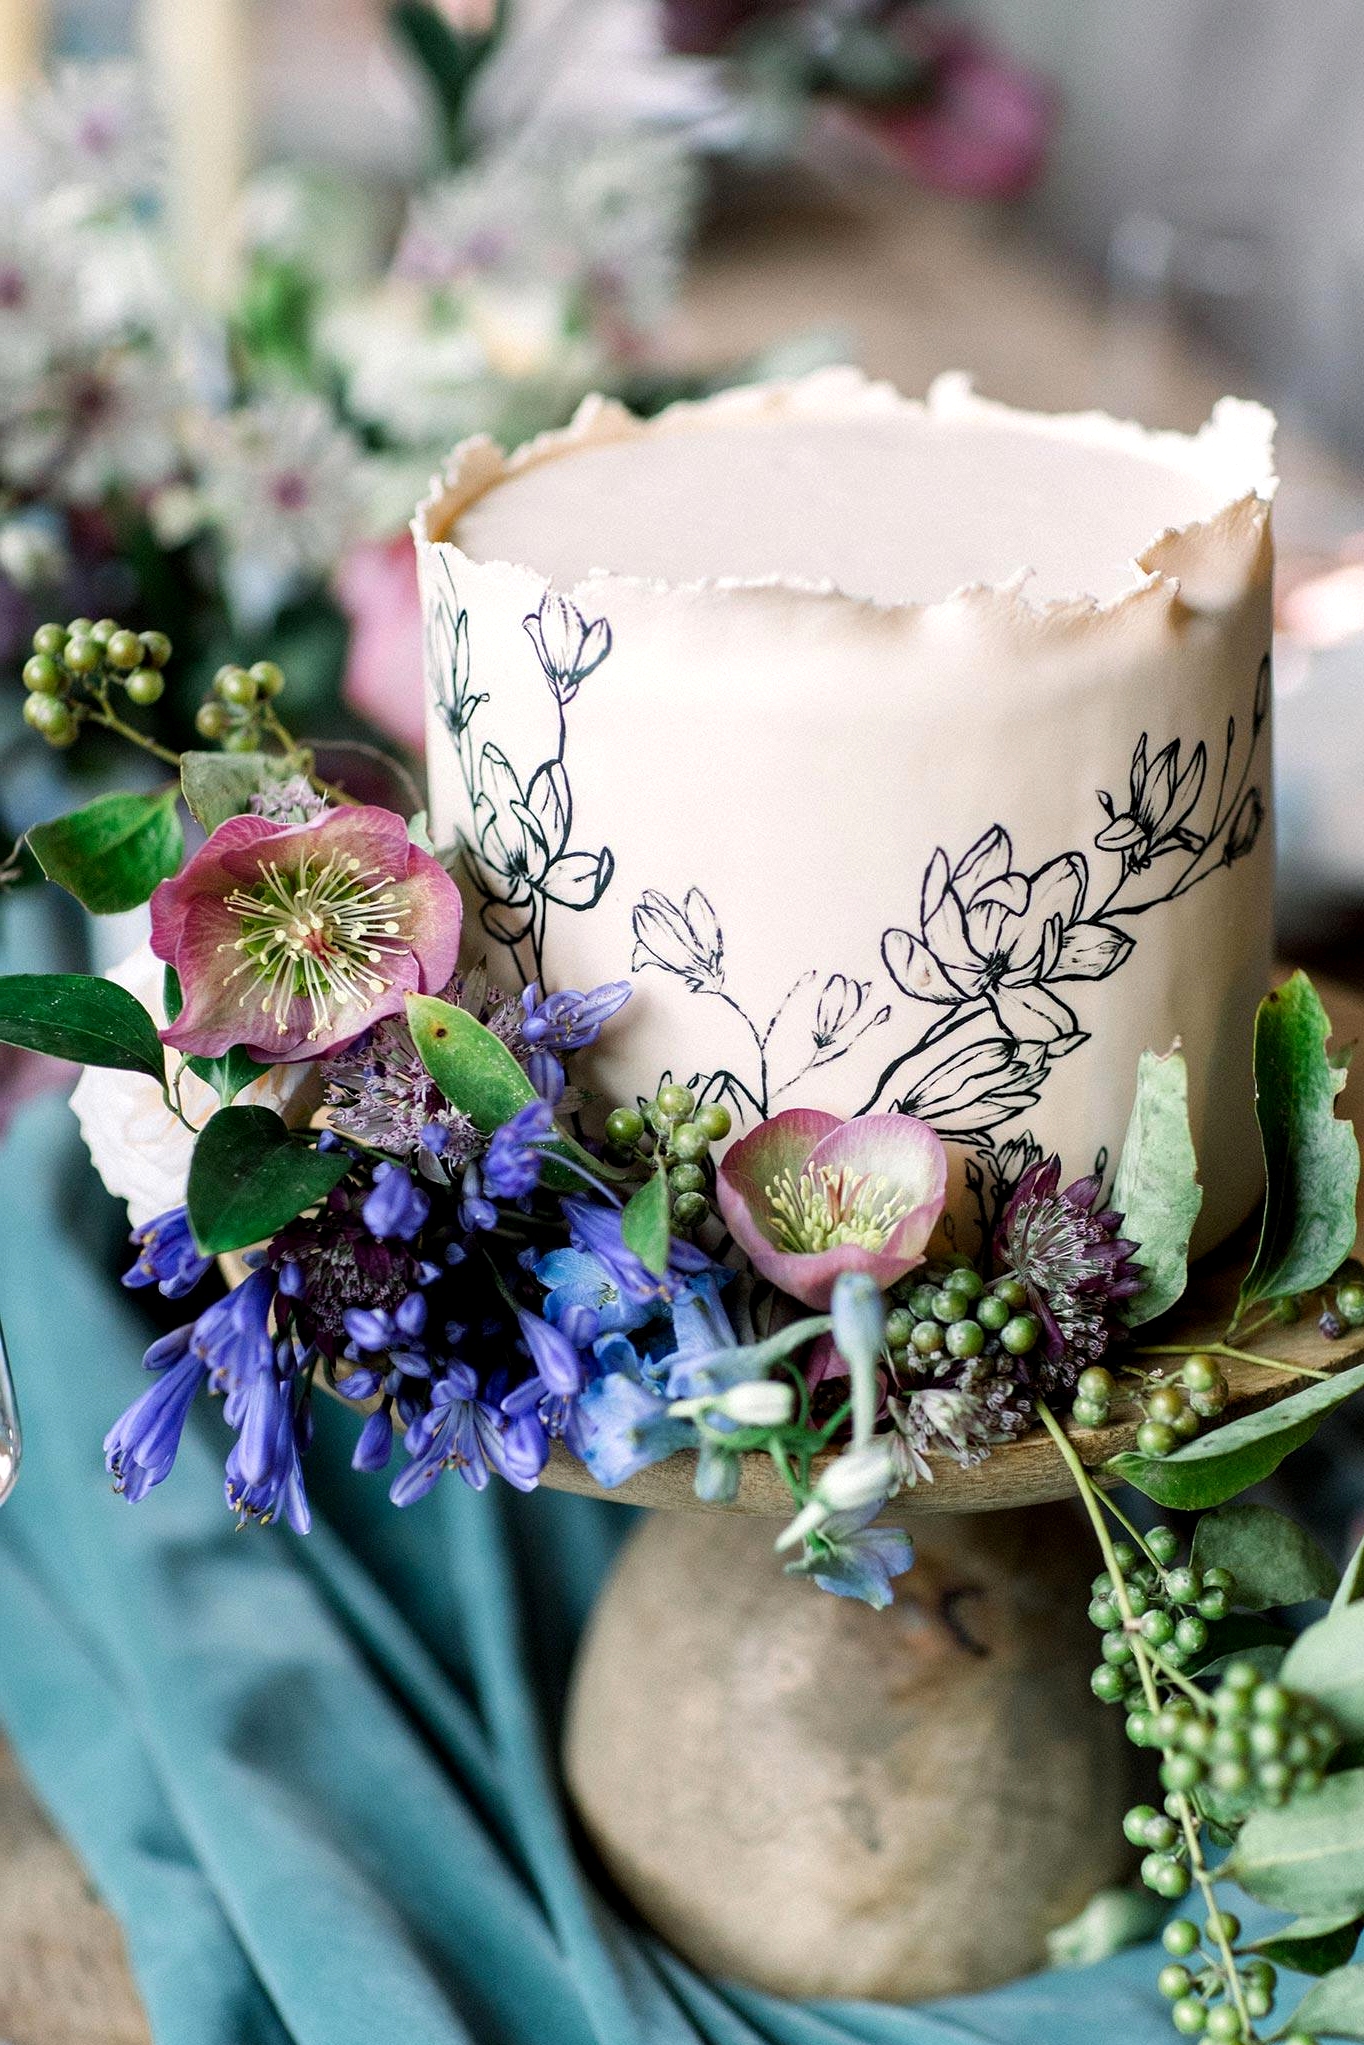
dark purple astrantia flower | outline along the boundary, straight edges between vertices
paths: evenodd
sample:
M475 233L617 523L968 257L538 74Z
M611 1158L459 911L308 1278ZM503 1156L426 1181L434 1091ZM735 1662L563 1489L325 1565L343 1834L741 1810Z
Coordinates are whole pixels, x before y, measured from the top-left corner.
M1117 1327L1115 1307L1142 1288L1142 1274L1130 1260L1139 1245L1121 1236L1122 1214L1099 1206L1103 1182L1096 1173L1059 1190L1060 1161L1055 1157L1027 1169L1004 1210L996 1238L996 1254L1001 1273L1016 1276L1027 1287L1030 1304L1043 1326L1044 1376L1052 1381L1042 1389L1072 1388L1080 1370L1103 1355Z

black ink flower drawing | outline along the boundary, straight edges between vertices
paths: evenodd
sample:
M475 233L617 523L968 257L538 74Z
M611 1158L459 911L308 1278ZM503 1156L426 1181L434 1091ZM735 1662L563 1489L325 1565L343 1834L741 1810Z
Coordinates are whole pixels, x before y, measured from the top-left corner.
M1120 813L1108 791L1098 791L1098 799L1110 821L1094 840L1097 850L1119 853L1128 872L1144 872L1161 856L1201 851L1202 841L1186 822L1201 797L1207 767L1207 747L1200 742L1181 772L1179 739L1173 740L1149 763L1145 733L1132 756L1129 805Z
M891 1008L869 1004L870 985L836 972L823 979L812 969L800 975L765 1022L755 1020L727 986L723 932L711 902L701 889L692 887L678 904L656 889L646 890L632 912L635 941L632 972L654 967L681 979L692 993L713 996L738 1018L753 1045L754 1061L742 1074L727 1068L695 1077L705 1097L733 1102L741 1120L768 1117L782 1095L807 1074L841 1057L868 1031L888 1021Z
M470 726L489 696L471 692L468 614L459 604L447 564L441 564L446 580L446 598L429 607L426 654L442 716L455 741L473 826L463 859L485 929L512 952L523 983L543 979L546 927L551 906L579 912L592 909L607 891L615 870L609 846L592 851L573 848L573 797L566 767L567 707L611 650L611 630L605 618L588 622L571 602L547 589L537 610L522 621L557 708L557 751L523 779L504 750L489 739L476 746Z

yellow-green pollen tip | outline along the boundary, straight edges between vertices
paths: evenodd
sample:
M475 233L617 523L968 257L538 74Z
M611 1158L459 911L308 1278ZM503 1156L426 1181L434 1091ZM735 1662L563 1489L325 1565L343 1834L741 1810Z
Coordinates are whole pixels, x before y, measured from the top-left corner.
M777 1248L799 1254L815 1254L834 1247L853 1245L875 1253L883 1249L894 1230L910 1211L909 1199L883 1175L860 1174L846 1167L806 1167L797 1176L789 1168L764 1188Z
M394 891L392 875L361 879L361 861L353 855L334 855L322 862L306 857L296 871L284 872L276 862L260 862L261 884L229 894L224 905L241 920L241 935L218 950L242 954L227 982L249 975L239 1005L257 1004L264 1014L273 1017L280 1036L288 1034L290 1005L301 997L314 1012L309 1042L331 1033L341 1008L370 1006L392 981L383 971L392 955L402 953L401 930L409 911Z

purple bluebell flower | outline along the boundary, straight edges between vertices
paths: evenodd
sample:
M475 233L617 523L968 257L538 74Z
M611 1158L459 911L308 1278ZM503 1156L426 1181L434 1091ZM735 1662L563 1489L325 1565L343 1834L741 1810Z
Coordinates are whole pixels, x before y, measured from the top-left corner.
M569 1314L588 1312L596 1317L598 1333L638 1328L660 1312L664 1303L658 1299L628 1297L615 1272L601 1258L585 1250L564 1247L547 1252L532 1264L533 1273L547 1292L543 1314L551 1324L564 1325ZM585 1346L571 1334L576 1346Z
M695 1430L688 1421L671 1417L667 1399L633 1376L614 1370L586 1388L578 1399L574 1449L599 1485L611 1489L654 1463L695 1442Z
M530 1054L527 1063L527 1073L538 1095L553 1108L558 1106L565 1092L567 1083L565 1070L558 1058L550 1051L537 1049Z
M410 1460L392 1483L389 1496L396 1506L408 1506L426 1494L446 1468L457 1469L463 1480L476 1490L484 1489L493 1470L523 1491L534 1488L548 1452L548 1443L537 1417L531 1412L511 1419L481 1394L476 1372L466 1364L454 1361L432 1387L430 1408L408 1427L403 1441Z
M427 1303L421 1292L412 1292L391 1312L386 1309L349 1308L343 1311L342 1319L347 1333L356 1348L367 1353L410 1350L419 1346L427 1321Z
M517 1316L522 1335L539 1378L551 1393L568 1396L578 1393L582 1383L582 1369L578 1352L563 1330L528 1312L520 1311Z
M201 1314L191 1330L191 1346L209 1368L215 1388L227 1394L229 1425L237 1424L232 1412L232 1398L258 1376L274 1371L275 1347L268 1323L277 1287L274 1270L263 1268L250 1274L248 1278Z
M511 1201L527 1197L539 1184L544 1162L543 1147L554 1135L552 1108L547 1101L537 1097L493 1133L483 1164L482 1173L484 1192L492 1198Z
M174 1331L151 1346L144 1359L144 1367L157 1374L155 1381L116 1422L104 1439L105 1462L117 1490L134 1503L168 1476L177 1454L188 1412L208 1373L207 1361L191 1347L192 1325Z
M367 1417L352 1455L352 1467L359 1471L372 1473L386 1467L391 1458L393 1439L393 1426L390 1405L386 1402Z
M533 982L523 991L521 1033L524 1042L533 1048L564 1054L588 1047L597 1041L602 1025L628 1001L633 989L628 981L605 984L585 993L568 988L541 999L538 983Z
M865 1507L831 1515L806 1539L801 1558L786 1565L787 1574L810 1575L818 1586L838 1596L857 1599L879 1610L893 1602L892 1579L911 1568L914 1557L913 1541L903 1529L871 1525L885 1501L877 1500Z
M137 1260L121 1281L126 1287L139 1288L155 1283L163 1296L172 1299L182 1297L193 1289L211 1268L212 1259L200 1254L192 1236L186 1208L179 1206L166 1211L132 1231L130 1240L138 1246Z
M306 1443L307 1422L302 1413L295 1414L292 1382L275 1377L252 1388L250 1410L240 1438L227 1458L224 1495L240 1520L255 1519L266 1525L283 1515L295 1532L302 1536L310 1531L311 1517L303 1481L300 1450Z
M471 1231L486 1231L495 1228L498 1222L497 1208L484 1196L482 1179L477 1166L472 1163L466 1167L462 1178L459 1216L462 1226Z
M365 1226L376 1240L397 1239L410 1242L419 1232L429 1216L430 1202L426 1193L416 1185L408 1172L398 1165L385 1161L375 1167L373 1189L362 1204L361 1213Z
M668 1272L661 1278L655 1276L623 1242L621 1211L574 1197L562 1202L573 1246L596 1257L605 1266L624 1297L636 1306L673 1300L684 1278L710 1268L711 1260L696 1246L676 1238L671 1241Z

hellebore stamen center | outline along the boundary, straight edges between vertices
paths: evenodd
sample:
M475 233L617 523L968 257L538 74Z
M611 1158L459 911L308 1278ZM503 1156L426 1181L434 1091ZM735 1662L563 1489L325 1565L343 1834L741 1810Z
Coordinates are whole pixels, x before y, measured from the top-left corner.
M224 904L241 921L241 936L218 949L242 954L227 982L249 975L239 1005L257 1003L264 1014L274 1017L280 1036L288 1033L288 1011L296 998L307 1000L314 1014L309 1042L332 1031L337 1011L352 1005L366 1007L391 984L383 970L392 954L402 953L401 930L409 911L394 891L393 875L362 879L361 861L353 855L334 854L320 862L308 856L295 871L283 871L277 862L260 863L261 884L233 891Z
M799 1254L817 1253L832 1247L852 1245L874 1252L882 1250L895 1228L911 1210L907 1196L883 1175L860 1174L847 1168L805 1167L798 1176L788 1169L765 1187L779 1248Z

